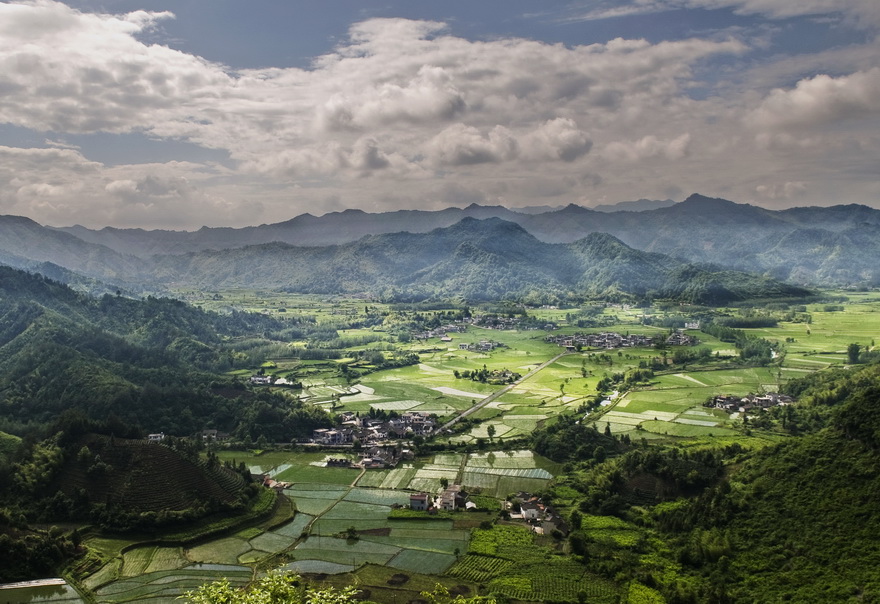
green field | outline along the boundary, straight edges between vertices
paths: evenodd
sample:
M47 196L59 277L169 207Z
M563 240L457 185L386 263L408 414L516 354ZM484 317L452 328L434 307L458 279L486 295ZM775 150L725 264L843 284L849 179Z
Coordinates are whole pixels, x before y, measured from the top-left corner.
M539 539L520 524L477 528L484 519L495 520L503 498L521 491L534 492L550 489L562 466L525 449L524 439L562 414L574 414L597 429L648 441L701 442L708 438L729 443L746 441L742 418L702 406L712 396L775 392L787 381L823 368L847 364L847 346L854 342L870 349L880 332L880 304L854 295L854 302L833 313L820 304L808 307L811 323L779 323L778 327L746 330L751 334L780 344L778 355L767 367L733 366L728 358L736 354L733 344L693 331L713 356L700 364L671 365L674 349L639 348L573 351L562 357L473 414L462 431L442 437L462 448L404 462L395 468L364 471L326 466L326 457L357 456L351 451L217 451L218 457L292 484L285 492L297 514L237 530L185 547L153 545L134 547L132 541L92 537L86 541L107 563L83 582L99 602L168 601L201 582L222 576L244 584L255 570L271 562L299 572L327 574L332 582L359 579L388 601L417 599L420 584L429 590L437 580L522 601L615 602L628 596L649 598L651 589L641 585L617 585L586 572L584 566L572 562L548 536ZM306 399L331 411L382 412L426 411L451 418L502 387L455 376L454 372L509 369L522 375L563 351L541 330L498 330L469 327L465 333L451 333L452 342L398 340L388 326L412 318L385 305L376 305L388 313L388 325L338 329L339 335L377 340L346 351L348 361L360 350L394 347L419 353L419 364L343 378L338 369L347 360L308 361L291 358L270 359L270 372L304 381ZM280 316L308 315L325 324L343 325L346 317L359 317L366 302L275 293L241 291L210 302L206 307L265 311ZM444 482L463 485L494 513L454 512L447 518L389 519L393 506L407 506L412 491L439 493ZM590 540L629 550L637 545L641 534L635 526L611 517L584 516L583 527ZM580 329L565 325L558 332L613 331L653 335L668 330L637 323L644 314L661 317L666 310L607 307L603 313L619 322L610 328ZM650 380L607 395L612 403L587 412L601 380L655 363L658 368ZM459 349L459 345L483 340L505 344L487 353ZM543 309L534 313L564 324L566 310ZM411 582L397 588L388 581L402 572ZM748 438L783 438L779 430Z

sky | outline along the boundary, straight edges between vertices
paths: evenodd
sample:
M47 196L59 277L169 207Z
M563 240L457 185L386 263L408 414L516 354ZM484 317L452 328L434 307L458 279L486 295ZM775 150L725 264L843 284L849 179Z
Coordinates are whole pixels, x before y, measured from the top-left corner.
M483 205L530 206L600 205L640 199L683 199L695 193L773 208L854 203L880 207L880 0L498 0L426 2L407 0L29 0L0 2L0 214L27 216L45 225L190 230L205 226L241 226L280 222L306 212L317 215L353 208L374 212Z

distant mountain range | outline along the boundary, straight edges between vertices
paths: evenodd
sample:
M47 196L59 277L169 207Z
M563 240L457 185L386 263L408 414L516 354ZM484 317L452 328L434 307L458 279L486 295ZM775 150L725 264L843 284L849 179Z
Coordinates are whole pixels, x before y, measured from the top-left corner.
M688 264L710 264L721 269L746 271L804 286L875 286L880 282L880 211L861 205L799 208L777 211L694 194L682 202L643 200L590 209L572 204L559 209L525 208L513 210L500 206L472 206L435 211L407 210L379 213L348 210L316 217L307 213L281 223L239 228L203 228L195 232L105 228L97 231L81 227L49 228L23 217L0 216L0 262L31 271L47 272L82 289L120 288L126 291L158 290L170 284L216 287L235 285L287 288L300 291L411 291L415 295L436 295L445 288L452 295L470 296L479 291L496 292L515 282L513 290L521 294L529 283L536 290L597 293L609 288L638 295L665 290L668 273ZM598 240L628 251L599 264L579 250L591 249ZM611 236L596 239L596 232ZM650 276L645 266L657 269Z

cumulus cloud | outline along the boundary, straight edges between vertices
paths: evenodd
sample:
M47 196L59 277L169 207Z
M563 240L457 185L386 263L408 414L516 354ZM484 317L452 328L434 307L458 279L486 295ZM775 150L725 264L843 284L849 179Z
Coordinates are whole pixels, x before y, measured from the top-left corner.
M145 224L230 224L241 219L286 219L298 208L311 211L333 198L335 205L386 207L395 203L427 205L453 199L502 200L513 205L534 205L543 197L578 199L622 196L636 186L641 197L673 187L719 195L714 183L734 170L755 175L738 190L753 195L768 183L810 181L795 153L814 153L828 138L803 138L808 129L877 116L878 68L840 70L851 75L810 77L768 93L737 90L726 96L689 96L708 60L745 55L751 49L741 39L693 38L660 42L620 38L601 43L569 46L519 38L469 40L452 35L444 22L376 18L352 25L345 39L306 68L231 69L197 56L145 41L143 34L174 15L142 11L126 14L84 13L52 0L0 3L0 122L47 133L46 149L5 149L0 170L0 210L34 216L37 208L54 224L68 223L91 207L96 224L140 220ZM118 166L89 161L87 152L62 142L67 134L110 133L183 141L227 152L230 167L182 162ZM830 0L795 3L770 0L680 0L679 6L725 7L783 17L787 10L810 14L832 9ZM783 178L762 173L772 154L790 156L794 172ZM656 11L675 3L641 0L612 6ZM877 149L867 136L857 139L861 155ZM670 174L669 164L687 159L688 168ZM779 77L768 77L762 91L780 86Z
M57 225L80 223L93 225L110 224L167 227L174 225L194 228L204 224L204 217L213 214L224 223L233 223L244 218L251 210L239 203L233 203L211 189L211 180L225 176L223 168L182 162L110 166L87 160L78 150L57 148L27 149L0 146L0 204L0 213L52 218L44 221Z
M880 113L880 68L873 69L835 78L827 75L819 75L799 81L793 89L775 89L747 118L754 127L765 129L779 129L813 127L839 121L856 119L867 115Z
M593 143L587 134L578 127L574 120L567 118L557 118L543 123L527 136L528 152L529 156L555 159L559 159L565 162L572 162L590 151Z
M484 163L499 162L516 157L519 152L519 144L510 131L502 126L495 126L488 134L484 135L476 128L467 126L463 124L455 124L440 132L428 145L428 149L431 156L438 165L459 166Z
M754 189L758 196L766 199L777 200L782 199L787 200L801 197L807 190L807 183L800 181L795 182L788 182L769 185L759 185Z
M605 148L605 155L610 159L616 161L626 161L633 162L660 157L673 161L682 159L688 155L691 138L689 133L685 133L671 140L662 140L653 135L648 135L635 141L614 141Z

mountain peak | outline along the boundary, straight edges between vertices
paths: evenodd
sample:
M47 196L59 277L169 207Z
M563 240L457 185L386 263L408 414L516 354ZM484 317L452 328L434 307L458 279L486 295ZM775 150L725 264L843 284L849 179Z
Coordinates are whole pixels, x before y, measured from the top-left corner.
M721 198L713 198L696 193L694 193L685 199L679 206L692 207L728 207L744 205L746 204L740 204Z

